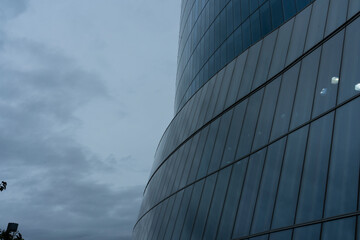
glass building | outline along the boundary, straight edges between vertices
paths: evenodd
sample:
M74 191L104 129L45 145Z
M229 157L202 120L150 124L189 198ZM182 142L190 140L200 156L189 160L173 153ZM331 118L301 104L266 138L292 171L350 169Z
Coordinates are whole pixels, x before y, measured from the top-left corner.
M176 88L175 115L159 143L150 177L144 192L144 196L138 219L133 231L133 239L189 239L314 240L360 240L359 182L360 176L360 0L182 0Z

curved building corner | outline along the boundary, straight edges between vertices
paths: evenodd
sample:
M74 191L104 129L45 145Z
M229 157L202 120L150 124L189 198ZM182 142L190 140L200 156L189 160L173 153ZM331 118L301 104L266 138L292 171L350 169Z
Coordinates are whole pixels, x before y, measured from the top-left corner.
M360 173L360 0L182 0L176 84L175 115L159 143L150 177L145 189L142 205L133 232L133 239L170 239L307 240L349 240L360 239L359 205Z

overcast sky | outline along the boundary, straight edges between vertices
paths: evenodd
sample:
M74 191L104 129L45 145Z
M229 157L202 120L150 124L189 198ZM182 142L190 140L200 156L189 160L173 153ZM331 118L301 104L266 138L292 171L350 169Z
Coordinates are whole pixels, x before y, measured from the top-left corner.
M0 228L6 228L7 222L18 222L20 231L26 240L113 240L130 239L142 198L142 192L148 178L157 144L173 115L173 107L180 6L179 0L0 0L0 180L8 181L8 189L0 194Z

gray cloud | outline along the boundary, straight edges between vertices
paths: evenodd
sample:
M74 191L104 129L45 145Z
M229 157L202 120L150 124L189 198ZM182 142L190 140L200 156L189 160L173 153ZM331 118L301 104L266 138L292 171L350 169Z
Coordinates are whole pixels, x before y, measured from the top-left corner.
M97 98L109 98L106 88L95 74L83 70L72 60L40 44L26 40L5 39L0 54L0 113L0 157L2 166L0 176L9 182L8 190L1 194L2 202L0 209L2 217L0 223L4 227L7 221L15 221L20 223L20 229L27 240L55 239L130 239L131 230L137 215L143 185L114 190L112 186L100 183L99 179L91 177L94 173L106 175L111 163L103 163L96 155L74 140L72 133L81 123L74 114L76 110ZM112 159L112 163L116 165L116 159Z

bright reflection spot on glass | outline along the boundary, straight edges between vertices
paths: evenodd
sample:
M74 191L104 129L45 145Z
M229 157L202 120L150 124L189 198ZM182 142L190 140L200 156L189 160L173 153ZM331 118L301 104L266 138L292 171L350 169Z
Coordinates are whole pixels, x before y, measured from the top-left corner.
M359 83L355 85L355 89L356 91L360 91L360 83Z
M331 82L331 84L338 84L339 80L339 78L337 77L332 77Z
M320 93L320 95L325 96L327 92L327 88L323 88Z

